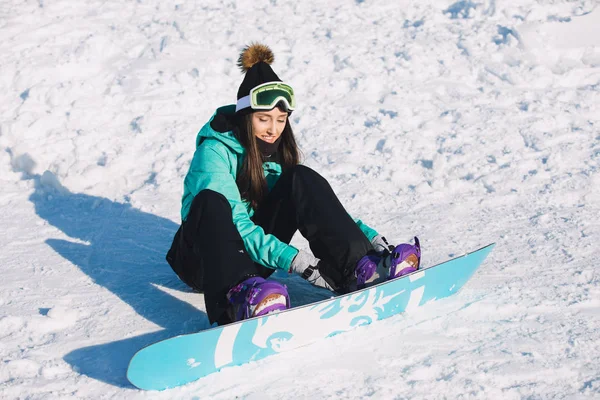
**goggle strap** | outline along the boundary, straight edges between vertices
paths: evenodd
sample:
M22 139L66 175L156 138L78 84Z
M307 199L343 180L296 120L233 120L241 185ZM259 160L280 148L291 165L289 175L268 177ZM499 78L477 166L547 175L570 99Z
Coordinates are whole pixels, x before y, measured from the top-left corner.
M243 109L251 107L251 97L252 96L248 95L241 98L237 101L236 108L236 112Z

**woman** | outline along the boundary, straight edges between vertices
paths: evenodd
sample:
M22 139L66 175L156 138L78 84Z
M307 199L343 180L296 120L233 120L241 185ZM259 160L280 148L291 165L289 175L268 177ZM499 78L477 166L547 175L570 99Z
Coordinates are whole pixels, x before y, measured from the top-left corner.
M242 51L238 63L245 75L237 95L237 104L219 108L197 136L195 153L185 180L181 214L182 222L167 256L168 262L183 281L196 290L204 293L207 313L211 324L216 322L220 325L289 308L290 302L285 285L264 279L277 269L299 274L314 285L340 293L345 293L417 270L420 259L420 244L390 246L382 236L359 220L354 221L345 210L324 178L314 171L299 164L299 152L288 117L296 107L293 89L281 81L270 66L275 57L267 46L253 43ZM297 229L308 240L312 254L288 245Z

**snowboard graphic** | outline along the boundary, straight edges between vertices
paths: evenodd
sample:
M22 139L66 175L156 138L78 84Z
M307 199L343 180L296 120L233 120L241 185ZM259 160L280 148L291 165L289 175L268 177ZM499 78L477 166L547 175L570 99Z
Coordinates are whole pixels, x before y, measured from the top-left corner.
M354 292L278 313L254 318L192 334L181 335L152 344L138 351L130 361L127 377L132 384L141 389L152 390L163 390L191 382L228 366L239 365L302 346L405 311L413 309L428 302L454 294L467 282L496 244L491 244L480 249L437 265L422 269L401 278Z

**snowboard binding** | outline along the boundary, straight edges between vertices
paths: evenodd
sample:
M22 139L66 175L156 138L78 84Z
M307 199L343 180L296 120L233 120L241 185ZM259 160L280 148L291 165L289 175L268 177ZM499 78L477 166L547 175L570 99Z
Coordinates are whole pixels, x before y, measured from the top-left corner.
M380 283L386 280L395 279L413 272L417 271L420 266L421 250L418 238L414 237L415 244L401 244L395 247L390 251L385 251L379 254L374 253L366 255L360 259L355 270L355 275L357 279L357 290Z
M290 299L285 285L275 281L268 281L261 277L252 277L246 279L229 290L227 294L227 298L231 306L230 311L232 321L236 322L242 320L285 310L290 308Z

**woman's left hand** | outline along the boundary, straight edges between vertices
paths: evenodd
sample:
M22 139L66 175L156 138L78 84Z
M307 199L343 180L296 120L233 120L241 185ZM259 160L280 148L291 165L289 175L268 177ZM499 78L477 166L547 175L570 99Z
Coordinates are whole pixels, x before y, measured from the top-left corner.
M391 252L394 248L394 246L389 244L384 236L383 236L379 234L378 235L374 237L371 243L373 245L374 249L378 254L382 254L386 252Z

